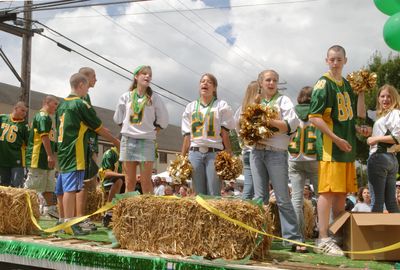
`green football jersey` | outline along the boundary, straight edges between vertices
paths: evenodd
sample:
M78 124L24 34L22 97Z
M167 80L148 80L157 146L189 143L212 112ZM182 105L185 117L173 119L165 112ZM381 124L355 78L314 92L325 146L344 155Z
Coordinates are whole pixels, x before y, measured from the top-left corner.
M107 170L114 171L112 172L122 173L122 169L121 162L119 162L119 155L118 150L114 147L105 152L103 155L101 165L102 170L106 171Z
M44 147L42 140L42 136L48 136L49 138L52 151L54 152L55 148L55 131L53 127L53 122L49 114L45 111L40 111L36 113L33 119L31 128L29 133L29 137L26 158L26 166L32 168L37 168L47 170L51 170L48 166L47 152Z
M85 170L85 159L87 148L87 141L85 141L85 133L89 128L96 131L102 127L102 121L97 117L93 108L85 101L75 95L70 95L58 106L56 114L57 140L58 162L61 172L70 172L78 170Z
M9 168L25 166L25 150L28 140L29 133L28 128L28 124L26 120L13 120L11 114L0 114L0 167L5 167Z
M348 81L343 78L341 82L337 82L326 72L315 85L312 94L309 117L321 117L332 131L338 136L348 141L352 148L351 152L342 152L331 139L317 129L317 139L316 143L318 160L326 161L349 162L355 161L356 151L356 139L355 122L357 110L356 109L357 99Z
M86 133L85 134L86 137L85 140L88 141L88 145L90 153L88 154L88 158L92 156L92 153L97 153L99 152L98 147L98 137L97 133L92 130L88 129ZM91 100L89 94L88 94L84 97L81 98L86 101L91 107L92 105Z

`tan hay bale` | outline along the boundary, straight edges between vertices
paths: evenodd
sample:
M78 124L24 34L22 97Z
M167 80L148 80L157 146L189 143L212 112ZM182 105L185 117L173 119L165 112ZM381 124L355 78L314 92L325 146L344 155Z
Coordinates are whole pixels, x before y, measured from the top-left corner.
M0 234L16 234L23 235L32 234L36 229L36 228L32 221L30 216L30 212L26 197L26 193L28 193L30 198L31 203L34 216L38 221L40 216L39 207L39 200L36 192L32 190L26 189L17 188L5 187L0 186Z
M267 215L268 222L271 226L272 234L276 236L281 237L281 227L279 214L279 210L277 205L276 200L270 200L268 205L265 206L266 215ZM314 211L311 201L305 199L303 209L304 219L305 223L303 235L307 238L313 238L313 231L315 223Z
M135 251L158 253L179 254L185 256L196 255L208 258L241 259L252 253L256 247L257 234L240 227L209 212L198 204L193 198L173 199L151 196L136 196L122 200L114 207L113 218L113 232L123 248ZM265 220L261 208L240 200L214 200L206 200L211 205L231 217L257 229L261 229ZM270 246L270 241L266 240L261 244L259 253L266 252Z
M311 200L305 199L304 202L303 210L304 216L305 225L304 228L304 237L308 239L313 238L313 235L315 223L315 219L313 206Z
M276 236L281 237L281 229L279 213L278 205L277 204L276 199L270 199L268 205L265 205L264 207L266 214L268 222L270 225L271 230L272 234Z
M100 187L98 187L94 190L88 191L88 193L86 205L86 209L85 209L87 214L90 214L96 211L104 205L106 201L106 194L104 190ZM102 218L103 214L102 213L98 214L97 214L90 217L91 220L100 221Z

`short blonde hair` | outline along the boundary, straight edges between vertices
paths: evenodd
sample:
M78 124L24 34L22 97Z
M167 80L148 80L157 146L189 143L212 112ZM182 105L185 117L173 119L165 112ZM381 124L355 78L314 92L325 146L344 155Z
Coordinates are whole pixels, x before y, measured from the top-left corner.
M74 73L70 78L70 85L72 89L77 89L80 83L88 84L88 80L86 76L84 74L78 73Z

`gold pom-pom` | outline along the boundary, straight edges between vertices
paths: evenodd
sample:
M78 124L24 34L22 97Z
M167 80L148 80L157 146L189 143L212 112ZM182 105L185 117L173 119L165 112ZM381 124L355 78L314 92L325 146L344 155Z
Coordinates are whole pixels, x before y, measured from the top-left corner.
M174 184L185 184L187 179L191 179L192 175L193 168L189 160L187 155L183 156L179 154L177 154L177 156L175 160L171 161L170 165L167 169L171 178L172 178Z
M362 92L367 91L375 87L377 82L377 74L373 72L371 74L369 71L365 70L361 70L356 72L351 72L351 73L347 75L347 79L349 82L354 92L358 94L358 93Z
M274 133L274 129L269 124L271 119L277 119L278 115L277 109L273 107L272 108L261 104L252 104L245 109L241 116L240 123L240 128L239 135L243 141L245 145L252 146L257 142L263 139L271 137Z
M240 158L236 156L232 156L228 153L225 151L221 151L216 155L215 162L215 166L216 172L220 179L223 180L233 180L237 178L242 172L243 166L242 162Z

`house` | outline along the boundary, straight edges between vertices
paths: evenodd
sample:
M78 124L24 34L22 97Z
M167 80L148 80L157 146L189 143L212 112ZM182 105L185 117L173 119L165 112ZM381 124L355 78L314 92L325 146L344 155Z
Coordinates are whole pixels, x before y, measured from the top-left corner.
M181 151L182 141L181 128L176 126L170 125L164 130L160 131L157 137L158 149L158 158L154 165L155 172L160 172L165 171L171 160L175 160L175 155ZM13 105L17 102L21 92L21 88L0 82L0 114L12 112ZM113 122L114 111L112 110L94 106L98 116L102 120L105 127L109 129L114 136L118 136L121 128ZM41 108L42 101L46 94L34 91L30 92L29 116L31 121L33 115ZM111 144L105 141L100 136L99 141L99 152L98 163L101 162L102 153L112 146Z

